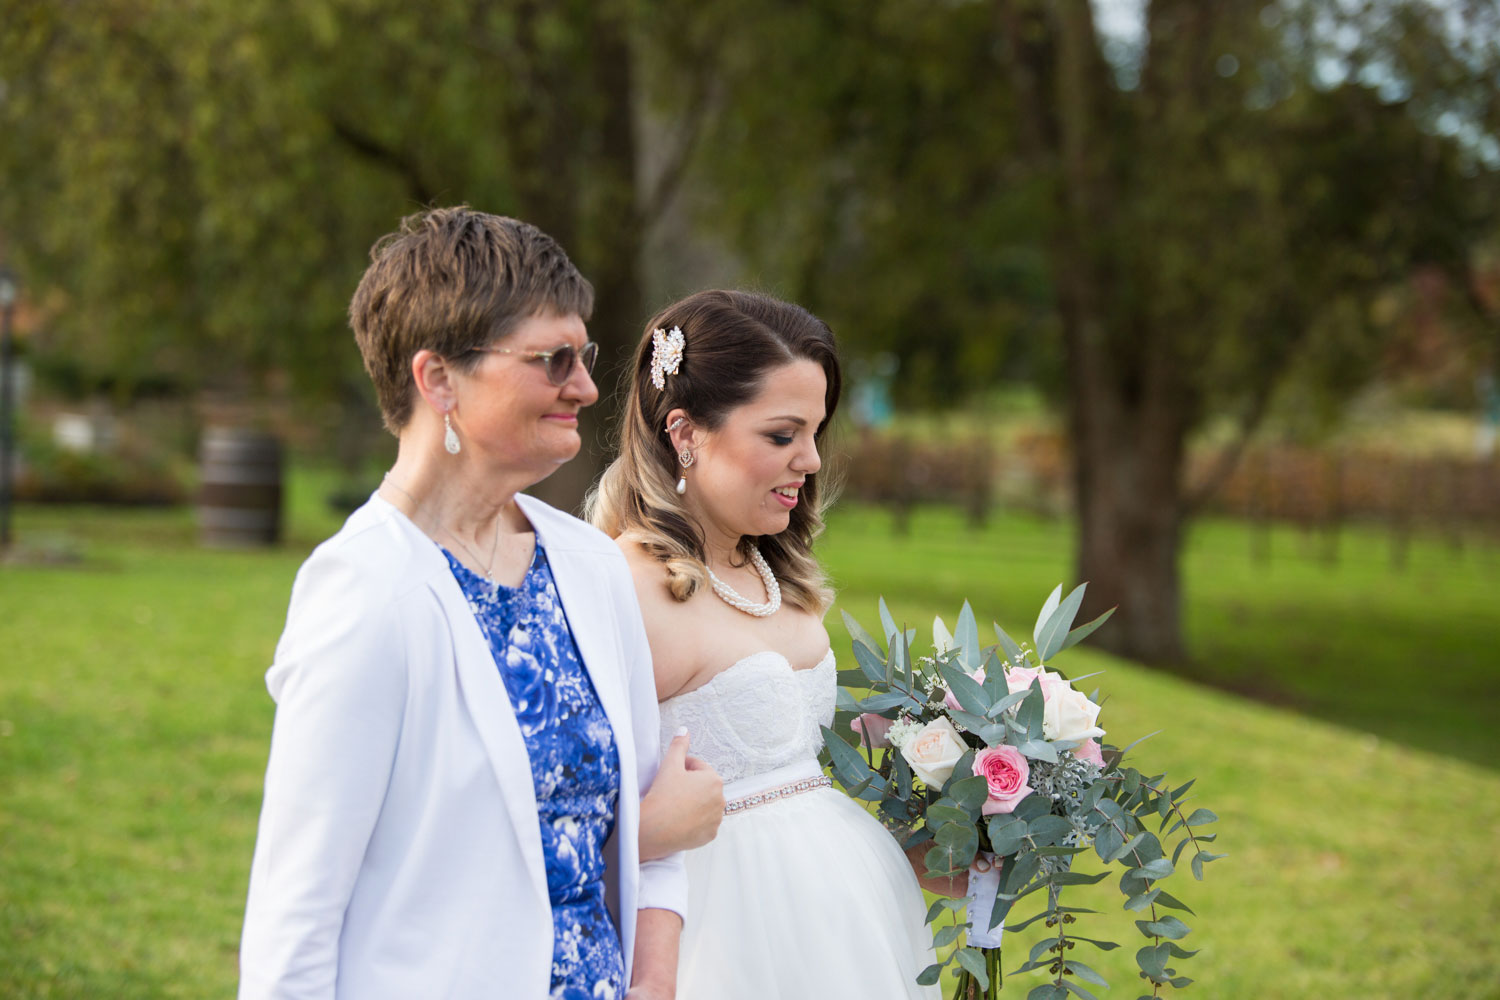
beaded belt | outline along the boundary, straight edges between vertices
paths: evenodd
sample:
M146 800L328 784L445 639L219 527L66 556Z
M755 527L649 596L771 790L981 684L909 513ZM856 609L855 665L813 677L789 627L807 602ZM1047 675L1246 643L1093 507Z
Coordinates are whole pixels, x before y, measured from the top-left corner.
M724 813L728 815L739 812L774 801L821 788L831 787L832 779L825 774L770 788L763 791L726 802Z

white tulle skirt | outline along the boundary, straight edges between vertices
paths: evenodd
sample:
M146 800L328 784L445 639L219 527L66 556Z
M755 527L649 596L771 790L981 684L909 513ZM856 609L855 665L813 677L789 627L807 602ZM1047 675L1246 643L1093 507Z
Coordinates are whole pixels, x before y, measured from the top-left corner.
M686 854L690 889L688 913L682 941L677 993L679 1000L938 1000L938 988L917 986L914 979L933 959L930 928L923 924L926 908L916 877L894 838L858 804L836 789L821 787L726 816L714 841ZM821 772L812 763L726 784L726 798L731 800Z

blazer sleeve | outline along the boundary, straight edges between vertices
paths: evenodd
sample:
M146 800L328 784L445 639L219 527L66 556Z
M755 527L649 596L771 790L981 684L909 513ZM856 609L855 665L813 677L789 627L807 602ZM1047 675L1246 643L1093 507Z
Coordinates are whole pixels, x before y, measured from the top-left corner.
M366 569L330 553L317 553L303 567L293 588L287 623L266 683L277 704L242 939L240 1000L315 998L330 1000L335 996L341 928L359 870L386 793L402 724L406 695L406 658L402 622L389 595L373 594Z
M632 713L638 783L642 797L654 780L660 764L660 723L652 661L643 620L631 577L624 558L617 559L614 590L617 595ZM687 920L688 881L682 852L641 863L637 909L656 908L672 911Z

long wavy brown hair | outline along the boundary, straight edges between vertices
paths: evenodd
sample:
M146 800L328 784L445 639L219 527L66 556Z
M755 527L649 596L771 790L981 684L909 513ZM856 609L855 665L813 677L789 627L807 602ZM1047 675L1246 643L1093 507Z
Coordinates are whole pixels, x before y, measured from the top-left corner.
M613 538L629 532L641 538L647 551L664 565L670 591L677 601L686 601L708 582L703 533L676 492L677 458L666 430L666 414L680 407L696 424L712 432L720 428L731 411L756 397L771 370L801 359L816 362L826 375L825 418L814 433L820 444L841 393L841 375L833 333L825 323L801 307L757 293L715 290L697 293L662 310L649 323L635 353L619 431L619 452L585 502L586 517ZM823 527L822 511L829 498L818 475L807 476L786 530L773 536L742 537L737 555L744 560L756 545L777 577L786 602L820 616L831 603L833 595L811 546ZM653 330L680 327L686 343L677 373L667 376L661 391L650 381Z

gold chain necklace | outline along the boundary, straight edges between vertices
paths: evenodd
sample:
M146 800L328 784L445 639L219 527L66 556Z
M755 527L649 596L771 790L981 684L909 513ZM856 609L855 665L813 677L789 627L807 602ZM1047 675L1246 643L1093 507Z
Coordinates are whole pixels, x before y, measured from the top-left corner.
M498 549L498 543L500 535L500 519L497 512L494 537L488 560L484 560L461 538L444 525L438 524L440 530L459 545L475 562L482 570L485 580L494 587L495 582L492 571ZM383 482L389 485L404 497L411 502L414 514L417 506L416 498L398 484L386 473L383 478Z

